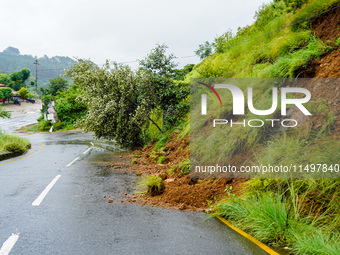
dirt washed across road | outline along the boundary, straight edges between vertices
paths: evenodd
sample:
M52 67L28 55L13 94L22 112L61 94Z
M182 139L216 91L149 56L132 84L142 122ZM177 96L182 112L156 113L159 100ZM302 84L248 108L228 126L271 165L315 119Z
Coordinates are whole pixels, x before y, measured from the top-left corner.
M28 138L32 144L32 148L26 155L0 162L0 254L100 254L245 254L267 254L263 250L247 239L232 230L216 219L207 219L207 215L201 212L186 212L126 203L128 196L136 193L135 186L138 178L134 172L114 170L109 166L114 162L127 160L119 156L120 149L110 142L97 140L90 134L85 134L79 131L50 133L19 133L19 135ZM10 119L0 119L1 129L11 132L25 125L34 123L40 115L40 103L35 104L23 103L21 107L16 105L10 105L5 108L14 111Z

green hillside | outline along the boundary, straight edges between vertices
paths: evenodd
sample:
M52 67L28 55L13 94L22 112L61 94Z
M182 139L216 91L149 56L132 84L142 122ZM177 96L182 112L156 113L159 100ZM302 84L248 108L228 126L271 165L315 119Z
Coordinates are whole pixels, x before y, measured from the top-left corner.
M216 51L194 67L193 71L187 76L187 81L192 78L294 78L340 78L340 19L340 0L275 0L271 3L262 6L256 14L256 21L252 25L239 29L236 34L228 32L217 38L210 45ZM294 254L340 254L339 232L340 226L340 183L339 178L327 179L302 178L282 179L254 179L244 180L242 195L237 197L228 190L228 196L214 207L215 215L223 216L258 239L266 243L289 247ZM312 115L300 128L287 130L281 128L271 129L267 123L263 128L236 127L232 128L227 127L222 130L214 132L207 124L210 120L198 122L199 116L191 114L192 131L203 130L199 140L191 143L191 150L200 153L199 157L207 157L206 152L210 149L208 157L218 160L220 156L215 151L223 151L223 156L226 161L236 165L259 165L312 164L321 163L331 167L340 163L340 133L338 93L339 84L324 84L320 86L315 84L304 86L312 92L312 98L306 106ZM272 82L254 88L254 101L257 109L267 109L271 108ZM221 109L220 105L211 103L210 110L219 113L222 119L234 117L231 106ZM246 109L245 119L278 118L280 108L269 116L255 116ZM241 87L246 95L246 87ZM278 86L287 86L284 82ZM228 99L232 102L231 94Z
M33 63L37 59L39 63L38 68L38 80L39 86L45 87L49 80L49 79L54 78L62 74L63 74L62 70L69 68L77 62L68 57L60 56L49 57L45 55L44 57L38 58L31 55L21 55L18 49L13 47L9 47L0 53L0 73L5 73L9 74L13 72L22 70L23 68L27 68L31 70L31 76L35 77L35 73L36 67Z

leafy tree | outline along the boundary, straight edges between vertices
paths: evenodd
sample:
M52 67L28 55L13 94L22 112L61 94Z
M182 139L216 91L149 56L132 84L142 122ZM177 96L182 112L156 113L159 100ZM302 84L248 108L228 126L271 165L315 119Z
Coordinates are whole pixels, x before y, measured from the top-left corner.
M213 49L214 47L215 52L222 53L223 53L226 47L228 47L231 40L234 36L231 29L229 29L229 30L220 36L215 38L213 44L212 42Z
M23 87L25 87L25 82L28 78L30 74L30 70L26 68L24 68L20 71L17 71L10 74L10 79L12 82L12 84L8 85L11 87L16 91L20 90Z
M56 113L60 121L67 125L71 125L76 123L76 121L82 118L86 115L87 111L87 109L86 104L82 103L75 99L81 95L81 91L76 87L74 86L63 92L58 92L57 96L53 99L55 99L55 107Z
M23 97L25 100L26 95L28 94L28 90L27 89L23 87L24 88L22 88L18 91L21 97Z
M30 74L30 70L26 68L24 68L21 70L22 76L22 81L23 83L29 78Z
M8 86L9 84L10 86L11 82L10 77L6 74L0 74L0 84L4 84Z
M59 92L66 91L68 87L68 81L60 76L58 76L58 77L50 79L48 85L48 89L40 88L43 94L46 95L50 94L51 95L56 96L58 91Z
M115 64L111 70L108 63L101 68L89 61L80 59L76 65L65 73L72 78L74 85L84 92L79 97L80 102L86 104L88 109L88 113L80 122L85 131L92 131L99 138L113 139L121 145L131 147L142 144L141 134L143 127L149 124L148 117L150 114L150 105L154 105L154 87L150 86L151 80L148 75L142 73L136 74L127 66Z
M183 99L183 86L179 86L174 80L174 68L178 65L173 61L175 57L174 54L166 55L166 50L168 46L158 44L144 59L139 61L140 67L140 71L147 73L151 78L152 82L151 83L155 92L153 96L152 105L149 106L154 109L160 107L163 113L163 127L167 119L167 115L175 113L169 109L180 103ZM185 97L187 96L185 91Z
M0 107L0 118L10 118L10 113L9 111L5 111L4 109ZM0 99L4 99L5 98L4 94L0 89Z
M0 90L2 93L5 99L8 99L9 102L9 99L13 97L12 89L10 88L1 88Z
M192 71L194 66L196 65L193 64L189 64L185 65L182 69L174 69L173 72L173 76L175 80L184 80L186 75Z
M200 44L198 49L195 52L195 54L199 56L201 60L202 60L208 56L213 53L213 48L212 44L210 44L207 40L204 44Z

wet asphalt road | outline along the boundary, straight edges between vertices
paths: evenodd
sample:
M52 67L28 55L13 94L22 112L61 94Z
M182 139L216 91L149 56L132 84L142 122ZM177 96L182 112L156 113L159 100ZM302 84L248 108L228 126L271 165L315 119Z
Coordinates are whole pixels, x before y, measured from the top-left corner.
M136 181L136 175L124 173L120 170L110 170L105 161L119 161L118 155L109 151L116 150L112 145L94 140L91 135L78 132L66 132L68 133L20 134L31 140L33 147L26 155L37 152L35 155L3 165L2 164L14 160L0 161L0 247L14 233L20 236L9 254L94 254L98 255L103 254L266 254L263 250L245 238L241 236L216 219L206 219L208 215L198 212L184 212L131 204L120 203L124 193L134 193L132 181ZM44 198L39 206L32 206L32 204L52 180L60 174L60 177ZM114 203L108 203L108 197L113 198ZM80 158L68 167L67 167L76 157Z

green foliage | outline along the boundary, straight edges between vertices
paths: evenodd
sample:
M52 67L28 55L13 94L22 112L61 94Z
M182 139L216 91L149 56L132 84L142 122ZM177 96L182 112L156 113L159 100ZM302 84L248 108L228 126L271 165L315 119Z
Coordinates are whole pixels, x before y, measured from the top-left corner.
M92 63L84 60L79 60L78 64L66 73L73 79L74 84L83 91L79 98L88 108L88 114L81 120L81 124L86 131L92 131L98 137L102 137L108 139L113 139L123 146L133 147L142 143L141 137L142 129L149 125L149 117L152 107L158 99L156 96L155 87L149 85L151 81L148 75L142 75L142 72L137 75L127 66L115 64L112 69L107 64L100 69Z
M147 175L143 175L139 182L137 186L140 190L139 192L142 193L147 193L151 195L152 196L158 195L163 191L164 187L163 179L157 176L153 175L149 176Z
M166 160L166 156L160 156L158 159L158 163L161 164L163 164Z
M326 10L335 5L339 5L339 0L311 0L305 5L301 7L304 7L296 11L296 16L295 14L291 22L291 23L295 23L299 21L301 21L308 18L312 16L320 13ZM312 19L301 23L299 23L293 26L293 31L297 31L301 29L305 29L309 27L309 26L313 21ZM296 1L299 2L304 2L302 1ZM293 2L293 0L292 1L289 2Z
M11 116L10 111L7 111L0 107L0 118L10 118ZM0 92L0 97L1 95L1 90Z
M24 88L22 88L17 92L19 93L21 97L26 98L24 97L28 94L28 90L27 89L23 87Z
M55 56L50 58L46 56L46 55L40 58L35 57L31 55L23 55L19 54L19 49L14 50L17 51L17 54L13 54L12 50L6 50L0 53L0 69L7 74L26 68L31 70L35 70L35 65L32 63L37 59L39 63L38 70L39 78L38 85L45 87L49 80L62 74L63 70L69 68L76 63L74 60L68 57L59 56ZM40 73L39 70L46 70ZM4 83L2 83L8 85L10 84ZM31 86L31 84L27 84Z
M230 41L231 42L234 35L233 36L232 30L229 30L220 36L215 38L213 43L212 44L213 48L214 47L215 52L220 53L222 53L226 47L230 46L231 45Z
M330 221L325 226L325 217L327 217L326 212L315 215L311 209L306 210L302 206L302 202L307 197L303 194L297 194L291 185L288 189L290 196L287 195L284 190L275 189L275 193L267 192L255 193L248 195L244 198L238 198L234 196L230 196L216 205L216 210L215 215L223 216L232 222L232 224L244 230L262 242L283 245L292 247L297 254L336 254L339 249L339 245L337 241L339 234L338 230L331 232L329 230L335 227L334 222ZM307 240L316 242L314 244L308 243Z
M46 121L43 119L39 121L38 122L38 127L39 131L49 131L52 125L50 121Z
M80 102L80 101L76 99L81 96L81 92L78 88L74 87L72 87L66 91L60 92L59 91L56 97L54 97L55 101L55 110L58 117L60 121L64 123L65 125L76 124L77 121L82 119L86 114L87 112L87 108L85 103Z
M199 56L201 60L202 60L209 56L209 55L213 53L213 45L211 45L207 40L204 44L200 44L199 47L195 52L195 54Z
M20 71L12 72L9 77L12 82L8 86L13 88L16 91L20 90L21 88L26 86L25 83L25 82L28 78L30 74L30 70L26 68L24 68Z
M5 74L0 74L0 84L4 84L8 86L9 84L10 86L11 82L10 78L7 74L3 73Z
M263 4L255 14L254 19L256 20L255 23L255 27L257 28L261 28L265 26L276 18L281 16L285 11L286 6L284 2L285 1L278 1L276 0L272 2L267 4Z
M54 131L61 130L64 128L65 124L62 122L57 122L53 124L53 129Z
M173 125L175 124L177 120L183 116L183 112L185 113L189 110L188 103L182 102L189 96L189 85L185 83L176 83L173 78L175 73L174 68L178 65L172 61L175 58L173 54L166 55L166 49L169 47L165 45L157 45L144 59L139 62L140 66L140 71L148 74L151 78L151 85L155 92L152 105L149 106L153 109L160 108L163 112L163 122Z
M9 99L13 97L12 89L10 88L0 88L0 90L2 93L4 97L4 98Z
M339 46L340 46L340 36L339 36L336 41L336 45Z
M40 88L44 96L45 95L49 95L56 96L58 92L62 92L67 90L68 86L68 81L60 76L58 76L58 77L50 79L48 84L47 85L47 89L43 88Z
M187 158L185 159L176 165L173 165L170 169L168 173L169 173L169 175L173 173L173 172L177 172L179 171L183 174L181 175L186 175L190 173L190 158Z
M27 151L30 147L31 149L31 145L28 139L27 138L23 138L16 135L10 134L5 134L7 133L3 134L0 134L0 153L7 152L19 151L23 153Z
M308 141L297 136L284 136L268 142L265 148L256 156L257 164L261 164L266 165L270 164L273 165L287 165L294 164L298 165L303 164L308 164L312 162L322 162L322 164L326 164L331 165L340 162L340 141L333 141L326 137L320 137L316 140Z
M184 80L186 75L192 71L194 67L194 64L189 64L185 65L182 69L173 69L173 78L178 81L180 81Z

